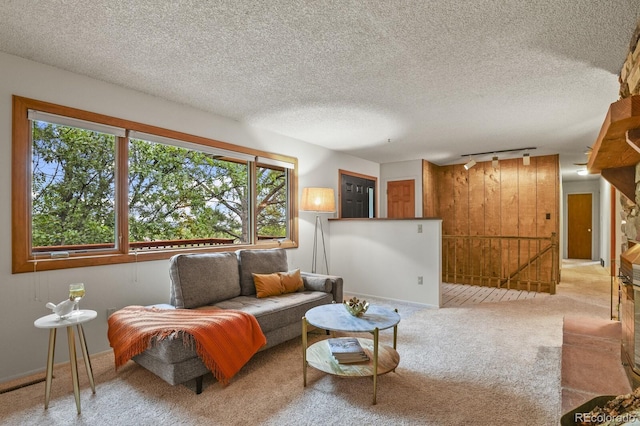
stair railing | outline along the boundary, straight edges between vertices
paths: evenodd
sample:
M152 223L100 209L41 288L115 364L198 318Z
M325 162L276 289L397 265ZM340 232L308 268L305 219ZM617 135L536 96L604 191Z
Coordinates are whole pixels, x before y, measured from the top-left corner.
M442 276L443 282L467 284L510 289L515 289L555 294L557 284L560 276L559 265L558 238L556 233L552 233L550 237L533 237L469 235L443 235L442 258L443 259Z

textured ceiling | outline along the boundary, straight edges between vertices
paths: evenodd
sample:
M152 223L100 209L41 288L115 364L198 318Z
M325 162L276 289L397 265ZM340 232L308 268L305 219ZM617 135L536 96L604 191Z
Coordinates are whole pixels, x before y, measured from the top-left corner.
M572 173L579 168L571 163L587 161L584 152L594 142L610 103L618 100L618 74L626 56L631 36L640 15L640 0L425 0L261 1L249 0L219 1L7 0L0 2L0 51L44 63L198 108L310 142L381 163L422 158L438 164L461 163L463 154L533 146L532 156L559 153L564 173Z

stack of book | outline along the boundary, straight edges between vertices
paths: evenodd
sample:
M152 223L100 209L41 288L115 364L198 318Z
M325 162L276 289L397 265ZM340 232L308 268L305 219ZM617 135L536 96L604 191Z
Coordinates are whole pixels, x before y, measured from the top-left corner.
M357 338L351 337L346 338L334 338L328 339L328 345L333 356L339 363L343 364L365 362L369 360L369 358L361 346Z

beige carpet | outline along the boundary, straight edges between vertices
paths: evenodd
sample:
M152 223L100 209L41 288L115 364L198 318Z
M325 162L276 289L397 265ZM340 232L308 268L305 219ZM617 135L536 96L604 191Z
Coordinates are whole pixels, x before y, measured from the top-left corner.
M571 271L563 271L564 282L553 297L471 305L458 308L422 309L399 305L402 320L399 326L398 348L401 358L397 371L381 377L378 383L378 405L371 406L372 382L370 378L337 378L309 368L308 387L303 389L300 342L295 340L257 354L225 388L207 378L203 394L197 395L185 386L171 386L132 362L115 373L111 354L93 356L97 393L92 395L82 369L81 397L83 413L77 416L68 372L57 368L49 410L43 410L44 384L40 383L0 395L0 417L2 424L48 425L63 424L119 425L124 424L160 425L168 424L253 425L257 424L290 425L418 424L423 425L557 425L561 414L561 389L560 376L563 317L568 314L609 318L608 281L599 270L593 269L600 278L581 288L579 273L572 282ZM384 337L388 342L392 335L386 332ZM312 338L324 338L321 333Z

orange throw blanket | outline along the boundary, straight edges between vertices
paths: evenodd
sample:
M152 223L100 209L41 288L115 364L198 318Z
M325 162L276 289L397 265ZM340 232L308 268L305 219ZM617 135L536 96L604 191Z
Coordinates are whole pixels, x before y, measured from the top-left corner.
M124 364L134 356L139 354L148 348L154 337L161 341L174 333L182 333L184 345L190 345L193 336L197 353L204 364L222 384L226 384L267 341L254 316L241 311L217 309L213 310L169 309L148 308L141 306L128 306L112 314L108 320L108 339L114 351L116 369Z

